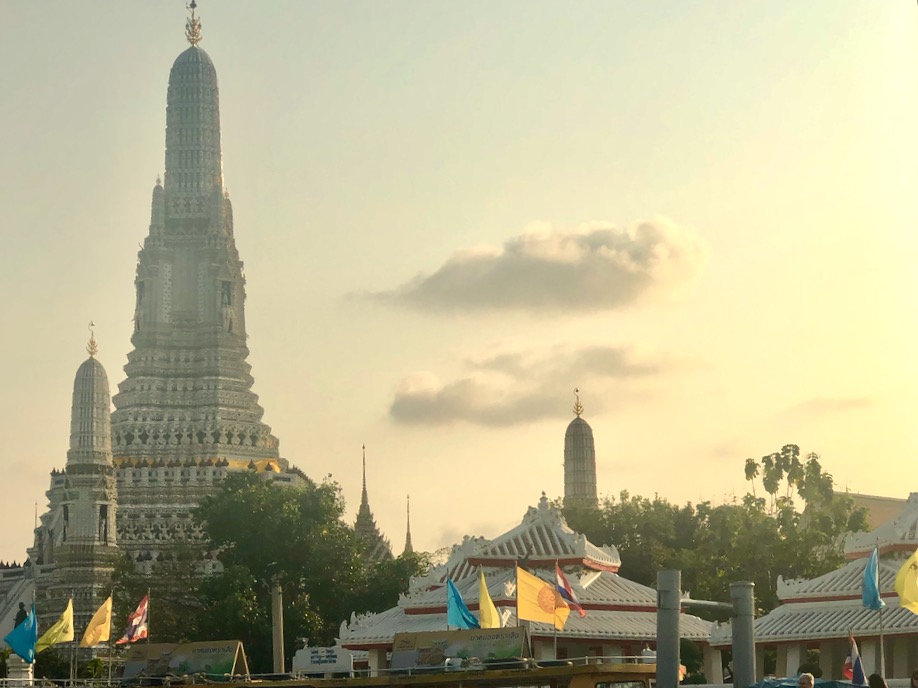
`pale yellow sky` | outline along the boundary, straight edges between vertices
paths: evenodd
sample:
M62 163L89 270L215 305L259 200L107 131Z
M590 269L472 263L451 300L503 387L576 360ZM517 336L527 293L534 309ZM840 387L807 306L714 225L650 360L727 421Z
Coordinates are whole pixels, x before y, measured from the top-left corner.
M433 550L470 534L494 536L516 523L541 494L561 496L563 438L577 386L596 437L599 492L661 495L677 502L728 499L745 491L742 463L792 442L819 454L842 488L904 498L918 443L910 416L918 401L913 296L918 290L915 193L918 113L918 7L903 0L797 0L388 3L201 0L204 43L219 75L225 181L234 203L236 236L248 278L247 323L255 387L285 457L318 480L329 473L343 486L351 519L359 503L361 444L367 445L369 499L380 527L399 552L404 542L406 494L410 493L415 548ZM135 254L147 231L152 186L163 165L166 85L170 65L184 48L182 3L132 2L99 4L10 1L0 30L0 289L6 335L0 341L5 368L0 417L6 496L1 506L0 560L21 560L52 469L65 465L72 381L93 319L112 387L122 380L130 340Z

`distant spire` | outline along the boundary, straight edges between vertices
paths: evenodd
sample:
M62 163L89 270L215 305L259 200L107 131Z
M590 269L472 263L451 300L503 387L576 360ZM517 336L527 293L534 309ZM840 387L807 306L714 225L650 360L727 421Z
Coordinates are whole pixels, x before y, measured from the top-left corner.
M361 502L354 527L355 533L362 543L364 558L369 561L392 560L391 548L387 539L383 537L378 528L369 505L366 478L366 448L363 444L363 482Z
M368 504L368 497L366 477L366 448L365 443L362 447L363 456L362 461L362 491L361 504Z
M411 538L410 523L410 494L406 496L407 504L406 510L407 516L407 520L406 541L404 549L404 553L413 553L413 547Z
M580 401L579 396L579 388L575 388L574 390L576 401L573 410L577 417L579 417L582 415L584 408Z
M185 31L187 40L192 46L196 46L202 39L202 29L200 20L195 15L195 11L197 6L195 0L191 0L187 7L190 12L190 16L186 21L186 26Z
M88 326L90 333L90 337L86 347L86 352L93 358L98 351L98 346L96 341L94 337L94 322L91 321Z

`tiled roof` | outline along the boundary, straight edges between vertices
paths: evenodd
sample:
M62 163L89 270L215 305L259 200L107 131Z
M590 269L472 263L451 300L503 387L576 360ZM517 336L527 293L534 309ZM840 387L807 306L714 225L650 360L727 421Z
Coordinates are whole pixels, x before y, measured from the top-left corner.
M583 608L628 609L641 608L656 609L656 593L653 589L608 572L589 572L580 577L570 573L567 577ZM493 602L498 606L515 606L515 568L484 568L488 590ZM444 608L446 601L445 586L439 585L411 593L401 598L398 605L410 615L421 613L425 610L435 611ZM478 610L479 590L479 579L477 574L454 582L464 601L472 610ZM550 583L552 579L546 572L536 573Z
M575 612L571 613L563 630L557 631L558 638L567 639L605 640L614 639L641 642L653 642L656 638L656 611L634 611L628 612L591 610L582 618ZM381 614L359 619L349 625L346 633L340 639L340 644L351 649L365 649L369 647L390 645L396 632L442 631L447 629L446 612L433 614L404 614L403 610L397 608ZM710 634L711 623L691 615L683 614L680 618L680 632L682 637L701 642L707 642ZM554 637L555 631L551 624L528 621L530 637ZM505 621L505 626L517 626L514 608Z
M754 629L756 643L771 642L832 639L847 639L849 630L858 639L879 635L880 623L879 612L865 608L859 599L843 604L839 603L829 604L815 603L782 605L765 616L755 620ZM887 600L888 607L881 612L884 636L914 635L918 630L918 616L904 608L898 606L897 601ZM712 632L711 644L715 646L730 645L729 625L721 625Z
M813 579L796 580L792 579L785 580L779 576L777 583L778 597L783 601L832 598L837 599L856 598L860 601L862 584L867 558L863 557L849 562L839 569ZM879 560L879 587L884 596L895 598L894 583L896 575L903 562L905 557L884 557Z
M863 557L846 564L839 569L813 579L789 580L778 579L778 596L785 603L754 622L756 642L782 642L847 638L849 629L857 637L879 635L879 612L862 607L861 590L867 558ZM900 606L894 588L895 577L904 560L903 555L880 557L879 564L879 589L887 607L883 612L883 632L890 635L904 635L918 633L918 616ZM730 628L728 624L714 626L711 637L711 644L717 646L730 645Z

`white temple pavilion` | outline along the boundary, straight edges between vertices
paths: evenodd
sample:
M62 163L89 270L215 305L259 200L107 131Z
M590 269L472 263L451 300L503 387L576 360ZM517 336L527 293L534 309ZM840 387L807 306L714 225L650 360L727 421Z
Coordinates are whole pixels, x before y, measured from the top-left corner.
M529 508L520 525L493 540L468 537L454 549L447 563L432 569L428 575L413 580L407 595L403 595L396 607L377 614L353 615L349 623L342 623L339 643L347 649L369 651L370 670L386 669L386 658L396 632L446 631L446 578L452 578L471 612L478 612L479 566L484 571L490 595L502 617L504 626L516 626L515 565L523 565L549 582L553 581L555 562L564 570L586 614L583 618L573 609L564 628L557 632L557 658L588 656L615 658L640 656L642 649L656 647L656 591L618 575L621 560L617 550L611 546L598 547L569 527L558 509L551 507L544 493L538 506ZM533 657L537 659L555 658L556 629L549 623L523 622L528 624ZM681 635L703 645L706 660L720 654L707 651L712 623L685 613L681 620ZM719 663L715 675L721 676Z
M764 671L764 654L766 649L777 649L776 675L795 676L810 650L819 650L819 663L824 678L840 679L849 649L849 629L857 642L866 674L880 673L880 639L882 634L886 678L907 678L918 665L918 615L900 606L894 587L895 576L904 562L918 547L918 493L911 493L898 515L869 532L850 534L845 541L846 564L837 570L813 579L788 581L778 577L777 590L782 605L755 621L756 655L756 678L762 679ZM880 612L862 606L861 591L865 566L875 545L879 548L879 589L887 607ZM713 647L725 647L730 645L730 627L726 625L715 627L710 642Z

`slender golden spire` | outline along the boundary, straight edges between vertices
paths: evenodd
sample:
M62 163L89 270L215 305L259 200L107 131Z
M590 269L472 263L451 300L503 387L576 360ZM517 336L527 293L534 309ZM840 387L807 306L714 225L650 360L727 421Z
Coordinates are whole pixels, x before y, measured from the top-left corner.
M577 417L580 417L584 410L583 406L580 401L579 396L579 388L575 388L574 392L576 400L574 405L573 410Z
M186 27L185 31L187 40L192 46L196 46L202 39L202 29L200 19L195 16L195 11L197 6L195 0L191 0L187 7L190 12L190 16L186 21Z
M91 321L88 326L90 333L90 337L86 347L86 352L93 358L98 351L98 346L94 336L94 322Z

